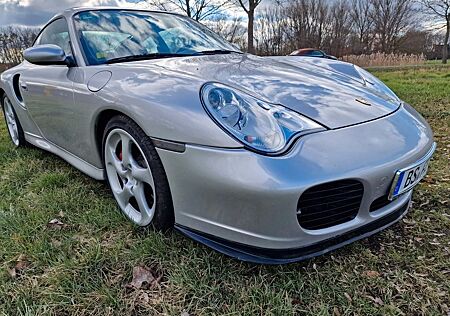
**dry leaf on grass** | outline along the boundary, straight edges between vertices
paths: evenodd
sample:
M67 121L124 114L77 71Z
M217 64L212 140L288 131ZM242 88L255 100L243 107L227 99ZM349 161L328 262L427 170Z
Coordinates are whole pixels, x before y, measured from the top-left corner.
M352 301L352 299L350 295L346 292L344 292L344 295L349 302L351 303Z
M150 298L148 294L144 291L140 291L138 296L137 298L138 302L142 305L148 305L150 301Z
M384 305L384 302L380 299L382 298L376 297L374 301L376 304L380 305Z
M338 307L335 306L333 309L333 315L336 316L341 316L341 314Z
M17 272L15 268L15 267L11 268L7 268L8 275L12 278L13 278L13 279L17 277Z
M376 304L381 306L385 304L384 303L381 299L382 298L377 297L375 298L369 295L366 295L367 299L368 298Z
M47 227L51 229L62 229L67 227L68 225L64 223L57 219L52 219L49 223L48 221Z
M416 223L416 221L412 219L410 220L406 218L405 218L402 220L405 224L410 225L415 225Z
M7 268L7 271L10 277L12 278L16 278L18 274L24 271L30 264L30 263L25 255L21 254L16 260L15 266L11 268Z
M380 276L380 273L376 271L368 270L369 271L365 271L364 270L363 275L370 278L375 278Z
M53 247L57 248L61 247L62 243L61 241L54 239L52 239L50 243Z
M137 266L133 268L133 276L132 281L125 287L129 288L140 289L144 289L151 288L156 285L161 281L162 276L156 277L155 276L152 270L147 267L143 266Z

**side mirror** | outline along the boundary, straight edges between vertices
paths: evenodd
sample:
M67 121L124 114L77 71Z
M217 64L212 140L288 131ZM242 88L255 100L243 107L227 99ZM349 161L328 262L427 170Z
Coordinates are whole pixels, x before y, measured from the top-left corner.
M40 65L65 65L71 68L75 64L73 59L71 56L67 56L62 48L56 45L48 44L44 45L39 45L26 49L23 54L25 59L29 62L33 64Z

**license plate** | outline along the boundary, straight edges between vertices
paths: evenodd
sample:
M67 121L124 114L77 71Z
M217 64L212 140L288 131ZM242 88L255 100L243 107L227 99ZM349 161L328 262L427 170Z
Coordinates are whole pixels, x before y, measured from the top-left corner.
M434 143L433 146L429 153L423 158L419 161L413 165L397 171L390 192L389 199L392 200L396 197L410 190L416 186L425 176L428 170L429 162L435 150L436 146Z

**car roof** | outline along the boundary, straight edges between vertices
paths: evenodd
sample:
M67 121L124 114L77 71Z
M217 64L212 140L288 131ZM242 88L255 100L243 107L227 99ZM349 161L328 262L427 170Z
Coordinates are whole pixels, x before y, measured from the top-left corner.
M310 52L318 51L323 53L323 51L319 49L311 48L301 48L303 49L299 49L294 51L289 55L293 56L302 54Z
M310 48L301 48L303 49L298 49L297 52L301 52L316 51L320 51L320 49Z

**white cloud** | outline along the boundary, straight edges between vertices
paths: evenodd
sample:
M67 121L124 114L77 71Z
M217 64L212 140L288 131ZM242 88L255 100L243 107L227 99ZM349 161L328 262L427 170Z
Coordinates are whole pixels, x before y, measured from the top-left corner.
M124 6L126 1L124 0L85 0L83 1L75 0L0 0L0 25L11 25L40 26L44 24L52 17L59 12L71 7L86 6ZM129 6L134 4L130 3Z
M21 25L38 27L43 25L52 17L59 12L71 7L90 6L115 6L131 8L148 9L154 9L147 2L138 0L0 0L0 26L11 25ZM246 14L241 8L235 7L226 10L226 14L231 17L239 17L246 18ZM266 6L271 4L274 0L267 0L262 3ZM261 5L261 9L265 6Z

